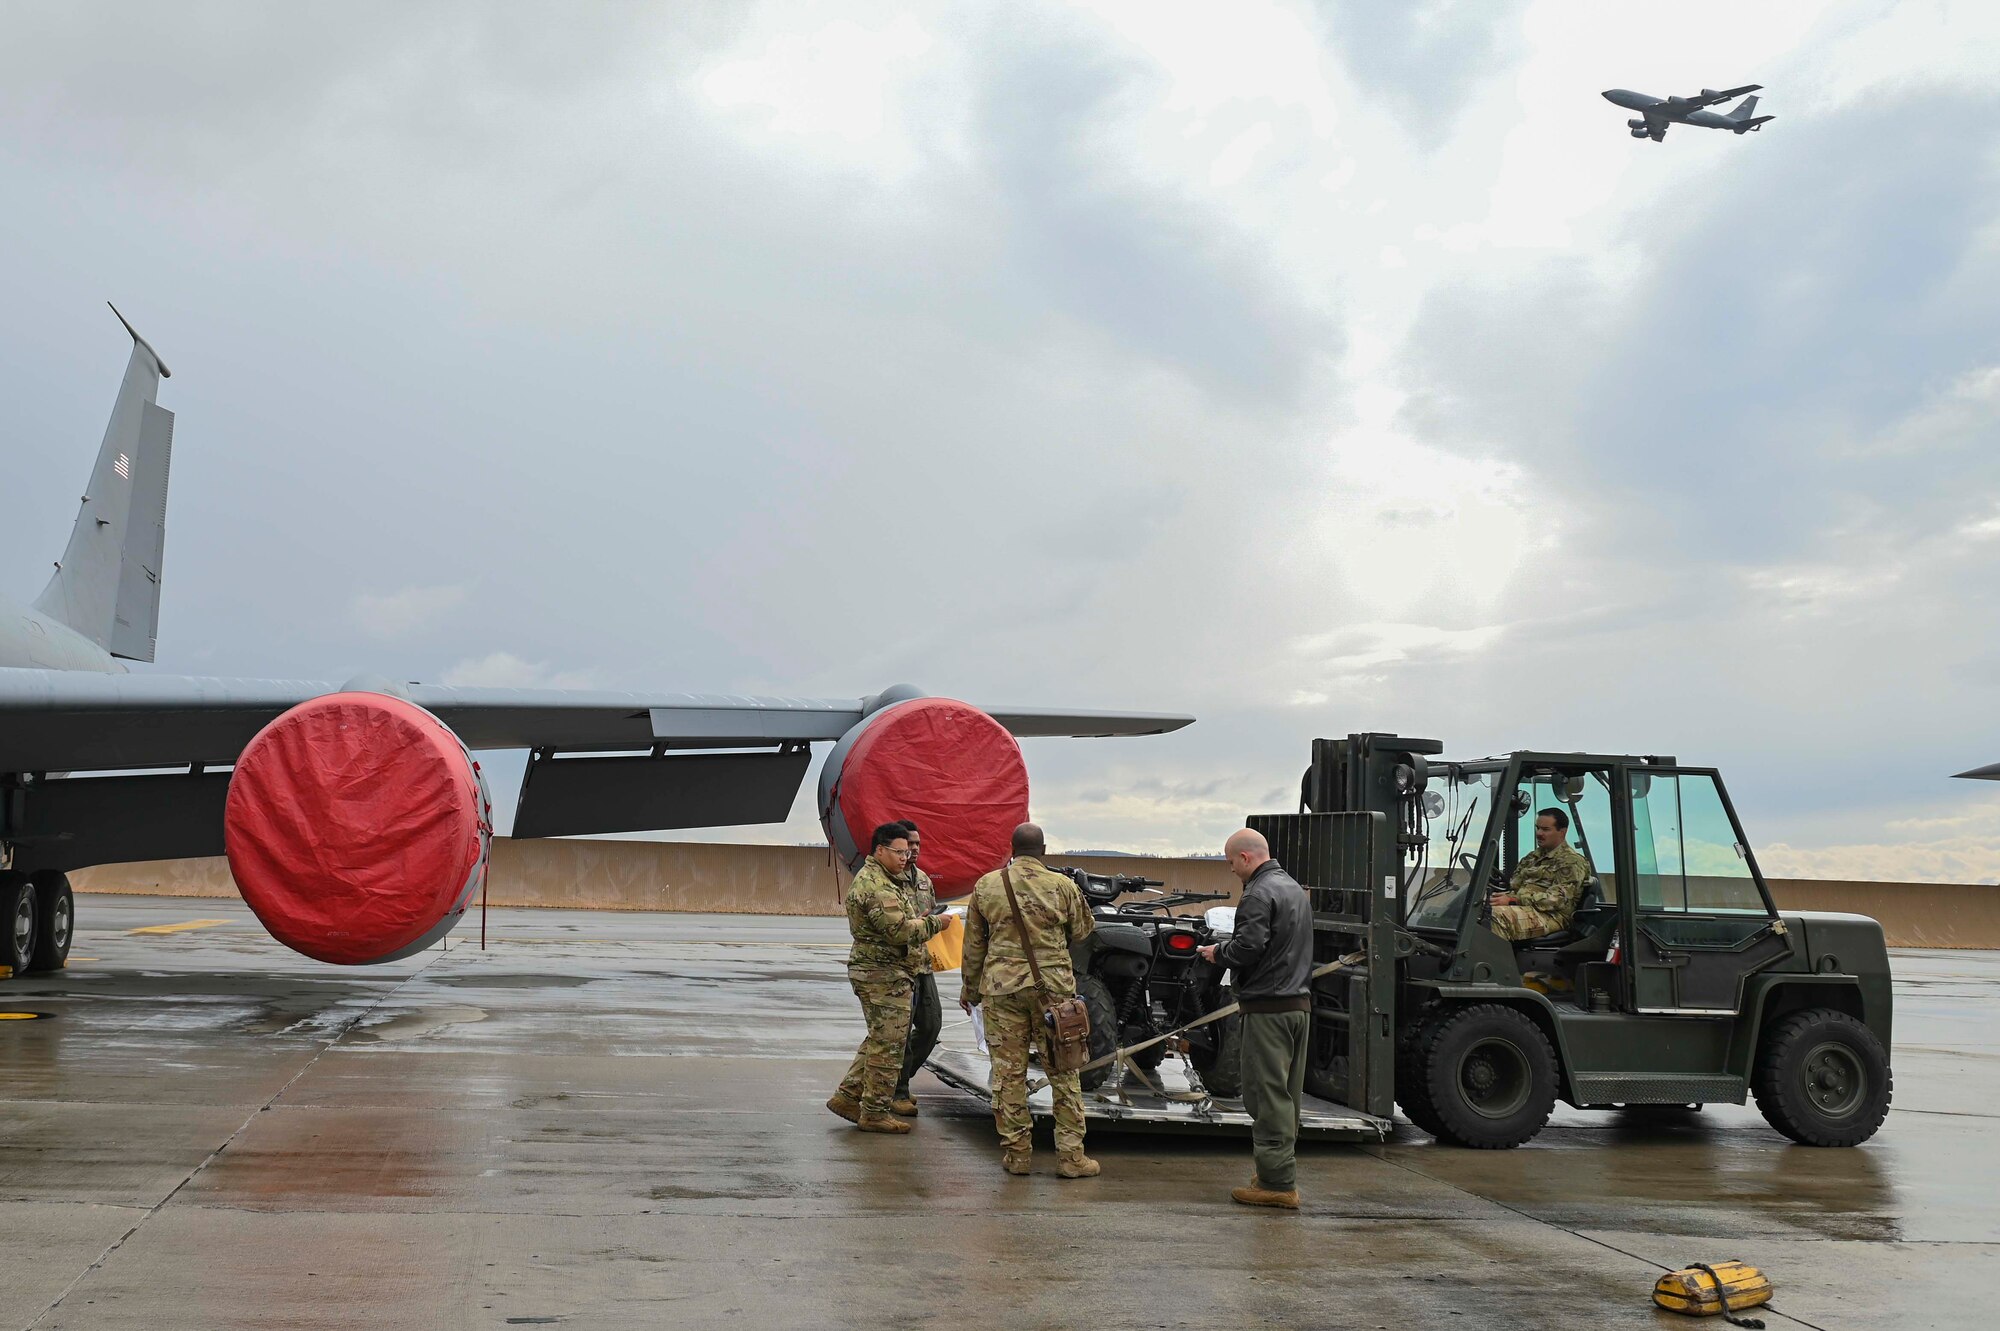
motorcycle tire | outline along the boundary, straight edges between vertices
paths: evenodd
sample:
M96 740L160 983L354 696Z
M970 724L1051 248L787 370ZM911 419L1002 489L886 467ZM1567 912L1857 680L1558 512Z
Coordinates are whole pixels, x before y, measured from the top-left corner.
M1117 1011L1105 980L1095 975L1085 975L1079 979L1077 993L1084 1001L1090 1021L1089 1049L1092 1062L1110 1055L1118 1046L1118 1027ZM1111 1075L1114 1065L1106 1064L1080 1073L1080 1085L1083 1090L1093 1090L1102 1085Z
M1150 1046L1131 1055L1132 1062L1149 1074L1154 1072L1164 1060L1167 1050L1165 1041ZM1127 1047L1150 1040L1159 1034L1159 1030L1150 1024L1136 1025L1126 1027L1123 1038Z
M1240 1012L1210 1024L1215 1033L1211 1044L1190 1046L1190 1060L1204 1088L1213 1096L1232 1098L1241 1095L1241 1041L1242 1021ZM1223 989L1220 1002L1225 1005L1234 1001L1233 989Z

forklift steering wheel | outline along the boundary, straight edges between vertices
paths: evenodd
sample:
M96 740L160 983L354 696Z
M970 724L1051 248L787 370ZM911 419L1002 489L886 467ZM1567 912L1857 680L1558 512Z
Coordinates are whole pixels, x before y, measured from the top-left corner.
M1457 857L1460 864L1467 873L1469 883L1477 873L1477 858L1470 852L1461 852ZM1496 863L1494 872L1490 877L1487 886L1489 892L1506 892L1509 886Z

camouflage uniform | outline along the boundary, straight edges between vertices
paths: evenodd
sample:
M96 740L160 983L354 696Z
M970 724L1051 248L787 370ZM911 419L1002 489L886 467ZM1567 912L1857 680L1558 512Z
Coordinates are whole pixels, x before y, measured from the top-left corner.
M1591 869L1585 857L1563 841L1551 848L1534 850L1519 861L1509 888L1520 904L1493 906L1493 930L1504 938L1517 941L1537 938L1569 927Z
M910 958L913 975L912 1011L905 1051L894 1093L897 1100L909 1098L911 1078L920 1070L936 1046L942 1028L942 1011L927 939L910 947ZM907 884L917 913L927 915L937 906L933 881L922 869L913 866Z
M1094 931L1090 912L1074 882L1029 856L1012 859L1011 878L1047 993L1037 993L999 871L982 876L968 900L962 991L976 1002L983 1000L985 1027L991 1056L995 1122L1004 1149L1011 1154L1030 1151L1032 1118L1028 1110L1026 1072L1030 1038L1040 1047L1044 1069L1052 1062L1052 1043L1040 1014L1046 1000L1073 996L1076 991L1069 946ZM1051 1074L1058 1151L1066 1158L1081 1156L1085 1126L1078 1073Z
M944 917L926 918L916 910L911 888L889 875L871 856L852 881L844 902L853 940L848 963L849 980L861 1004L869 1029L837 1093L860 1103L863 1118L889 1114L891 1097L902 1064L909 1029L914 978L910 952L918 950L943 927Z

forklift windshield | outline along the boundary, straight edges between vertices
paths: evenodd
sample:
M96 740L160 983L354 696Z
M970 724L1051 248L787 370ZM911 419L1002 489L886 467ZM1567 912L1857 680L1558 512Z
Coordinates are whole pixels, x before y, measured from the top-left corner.
M1455 929L1469 894L1503 768L1495 766L1481 770L1453 767L1436 770L1429 780L1423 798L1426 840L1412 880L1416 885L1405 919L1410 927Z

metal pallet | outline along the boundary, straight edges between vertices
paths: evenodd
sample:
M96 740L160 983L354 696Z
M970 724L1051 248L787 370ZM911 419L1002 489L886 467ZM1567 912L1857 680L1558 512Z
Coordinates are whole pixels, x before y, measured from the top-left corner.
M1152 1093L1128 1074L1121 1083L1116 1073L1098 1090L1084 1093L1085 1116L1094 1130L1233 1136L1247 1135L1252 1122L1239 1099L1207 1096L1195 1089L1181 1060L1169 1057L1151 1077L1166 1095ZM1307 1094L1303 1099L1300 1138L1327 1141L1379 1142L1391 1135L1391 1122ZM991 1103L990 1062L973 1048L940 1045L925 1065L945 1084ZM1052 1120L1052 1094L1045 1088L1030 1095L1029 1110L1038 1121ZM1039 1080L1037 1071L1030 1068L1030 1081Z

